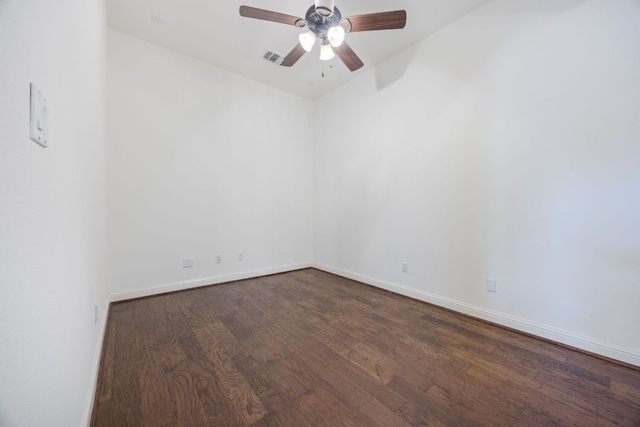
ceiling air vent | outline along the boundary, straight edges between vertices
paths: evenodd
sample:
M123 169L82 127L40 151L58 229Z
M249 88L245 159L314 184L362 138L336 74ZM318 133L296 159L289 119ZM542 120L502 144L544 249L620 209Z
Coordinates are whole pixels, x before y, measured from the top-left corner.
M282 62L283 58L279 55L270 51L268 51L261 57L265 60L274 64L278 65Z

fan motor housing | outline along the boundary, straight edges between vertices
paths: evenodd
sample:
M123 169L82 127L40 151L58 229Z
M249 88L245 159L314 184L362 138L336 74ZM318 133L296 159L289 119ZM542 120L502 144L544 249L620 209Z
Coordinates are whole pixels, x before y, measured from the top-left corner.
M312 5L306 12L305 18L308 27L315 35L323 40L327 38L327 32L329 28L340 25L342 17L340 10L335 6L332 13L326 17L316 11L315 5Z

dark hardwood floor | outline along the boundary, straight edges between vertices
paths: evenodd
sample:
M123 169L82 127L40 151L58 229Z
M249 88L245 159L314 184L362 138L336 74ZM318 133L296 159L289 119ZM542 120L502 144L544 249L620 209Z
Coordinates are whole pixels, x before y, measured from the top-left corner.
M108 323L91 426L416 426L640 426L640 371L604 360L456 314L446 310L313 269L299 271L113 304Z

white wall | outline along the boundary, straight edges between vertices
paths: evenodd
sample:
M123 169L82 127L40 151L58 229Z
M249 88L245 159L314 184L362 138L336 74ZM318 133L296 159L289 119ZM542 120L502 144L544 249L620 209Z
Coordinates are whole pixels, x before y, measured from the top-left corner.
M113 30L109 30L108 57L109 103L109 207L112 286L115 300L310 265L312 249L312 173L313 104L307 101ZM182 258L194 258L194 268L182 269ZM214 257L222 254L223 262L217 265ZM240 252L244 253L244 261L237 260Z
M314 156L314 259L320 267L592 351L640 365L640 122L640 5L634 0L607 0L517 1L499 0L490 3L319 100L316 105L316 142ZM486 293L486 278L497 279L498 293ZM401 273L401 262L409 262L409 274Z
M101 313L105 310L108 296L107 282L105 72L106 15L103 1L71 0L1 0L0 5L0 426L76 426L82 423L90 405L104 323L94 324L94 305L98 304ZM29 140L29 83L33 81L48 99L50 110L50 147L45 149Z

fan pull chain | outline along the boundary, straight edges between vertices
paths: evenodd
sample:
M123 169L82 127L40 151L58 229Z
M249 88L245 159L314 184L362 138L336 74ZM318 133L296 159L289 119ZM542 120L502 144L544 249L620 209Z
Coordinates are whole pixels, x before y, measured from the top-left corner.
M322 65L323 67L321 75L324 79L325 75L325 64L323 63ZM333 66L332 62L329 62L329 68L332 69L333 67Z

